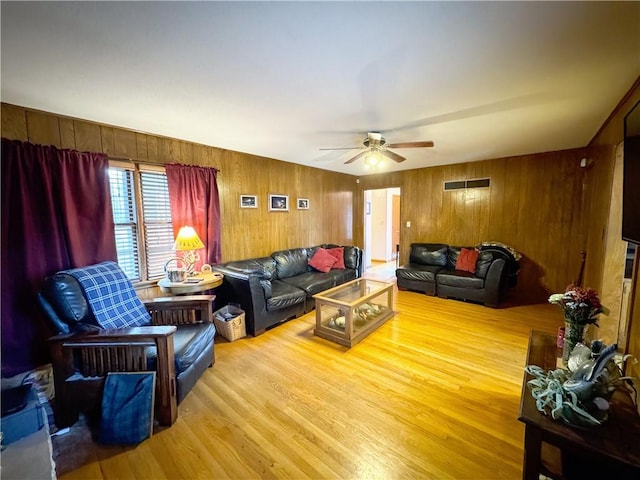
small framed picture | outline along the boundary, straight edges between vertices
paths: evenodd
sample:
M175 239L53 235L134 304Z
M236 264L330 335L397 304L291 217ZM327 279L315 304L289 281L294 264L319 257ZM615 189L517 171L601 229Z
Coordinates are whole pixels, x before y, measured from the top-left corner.
M258 206L258 200L256 195L240 195L240 208L257 208Z
M297 201L297 209L302 210L309 209L309 200L305 198L298 198Z
M288 196L279 194L269 194L269 206L268 211L288 211L289 207Z

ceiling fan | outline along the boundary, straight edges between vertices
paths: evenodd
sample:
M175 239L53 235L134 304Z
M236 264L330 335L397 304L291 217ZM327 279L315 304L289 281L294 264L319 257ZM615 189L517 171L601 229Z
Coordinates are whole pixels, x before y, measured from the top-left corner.
M375 166L381 160L380 155L383 155L397 162L402 162L407 159L387 149L390 148L419 148L434 147L434 141L402 142L404 143L387 144L385 138L378 132L369 132L363 142L363 147L320 148L320 150L338 150L361 149L365 150L344 162L346 165L354 162L362 157L365 157L365 164Z

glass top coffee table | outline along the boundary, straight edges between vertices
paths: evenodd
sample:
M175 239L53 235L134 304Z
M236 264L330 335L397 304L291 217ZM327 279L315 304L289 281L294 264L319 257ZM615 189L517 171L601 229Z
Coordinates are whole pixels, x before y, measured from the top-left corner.
M316 326L314 331L315 335L335 342L345 346L351 347L360 341L385 322L395 314L393 310L393 284L365 278L359 278L315 295L316 309Z

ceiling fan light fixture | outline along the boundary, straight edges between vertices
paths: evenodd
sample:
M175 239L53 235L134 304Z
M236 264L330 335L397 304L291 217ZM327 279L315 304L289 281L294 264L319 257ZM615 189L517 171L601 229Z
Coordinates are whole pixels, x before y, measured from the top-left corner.
M363 141L364 149L359 147L322 148L319 150L351 150L356 149L361 150L361 152L345 161L344 164L350 164L360 159L364 160L363 166L368 169L371 168L382 167L385 160L390 159L398 163L405 161L406 158L388 149L389 148L417 148L434 147L434 141L419 141L388 144L380 132L369 132L367 136Z
M366 166L374 168L381 163L380 154L376 151L372 151L368 154L367 154L364 161Z

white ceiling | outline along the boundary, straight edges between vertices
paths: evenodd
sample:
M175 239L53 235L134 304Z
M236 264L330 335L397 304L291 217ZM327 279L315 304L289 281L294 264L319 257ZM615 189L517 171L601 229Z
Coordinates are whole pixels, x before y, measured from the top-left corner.
M355 175L366 175L362 160L346 166L343 162L359 151L325 152L318 148L359 146L368 131L381 131L389 143L433 139L435 148L394 150L408 159L404 163L386 162L385 171L408 169L585 146L640 74L640 2L150 2L1 2L1 98L4 102Z

